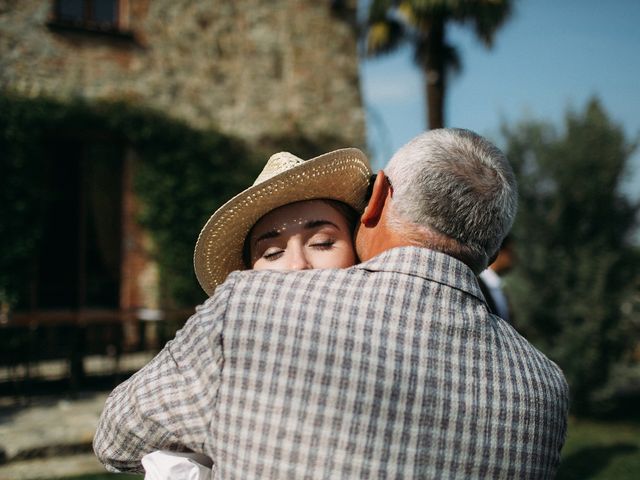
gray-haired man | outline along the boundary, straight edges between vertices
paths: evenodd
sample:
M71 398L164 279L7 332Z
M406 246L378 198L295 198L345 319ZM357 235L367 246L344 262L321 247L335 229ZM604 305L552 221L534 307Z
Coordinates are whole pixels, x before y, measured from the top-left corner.
M197 312L154 361L111 394L95 440L96 453L110 469L140 470L140 457L154 449L193 450L213 458L215 478L553 478L566 430L568 391L561 370L500 319L489 313L474 275L485 268L511 226L516 210L517 191L513 174L503 154L484 139L466 130L443 129L423 133L401 149L378 175L357 232L356 247L362 263L346 270L234 273Z

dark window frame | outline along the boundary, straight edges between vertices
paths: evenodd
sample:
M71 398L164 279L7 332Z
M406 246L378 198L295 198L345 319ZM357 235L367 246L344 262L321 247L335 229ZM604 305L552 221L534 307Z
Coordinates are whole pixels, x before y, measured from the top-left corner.
M52 11L51 18L47 25L50 29L61 31L71 31L102 34L113 36L129 38L133 39L133 32L123 29L123 25L122 12L122 0L113 0L114 12L113 19L100 21L95 16L95 7L97 0L80 0L82 7L81 15L76 18L62 16L62 2L65 0L54 0L52 3Z

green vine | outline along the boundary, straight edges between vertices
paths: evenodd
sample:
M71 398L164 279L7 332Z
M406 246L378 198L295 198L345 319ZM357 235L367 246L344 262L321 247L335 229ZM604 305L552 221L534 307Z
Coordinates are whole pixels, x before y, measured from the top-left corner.
M47 183L49 169L54 167L47 159L46 142L62 134L82 135L88 132L97 132L133 148L139 160L135 167L134 190L142 205L139 221L150 233L156 247L155 257L160 267L162 302L165 306L192 306L205 298L193 275L192 252L199 230L213 210L238 191L250 184L259 170L256 153L251 151L243 142L215 131L201 131L152 110L121 102L88 103L80 101L65 103L43 98L29 99L6 94L0 94L0 234L0 302L12 304L24 299L33 257L37 252L42 238L47 194L52 187Z

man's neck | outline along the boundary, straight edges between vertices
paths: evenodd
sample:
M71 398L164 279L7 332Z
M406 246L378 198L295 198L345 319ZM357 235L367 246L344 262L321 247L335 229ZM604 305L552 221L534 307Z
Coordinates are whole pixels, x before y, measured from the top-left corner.
M419 241L417 235L407 235L406 232L390 227L390 223L388 217L388 209L384 209L381 216L375 224L371 226L365 226L361 225L356 235L356 248L361 260L366 261L391 249L400 247L411 246L424 247L424 244Z

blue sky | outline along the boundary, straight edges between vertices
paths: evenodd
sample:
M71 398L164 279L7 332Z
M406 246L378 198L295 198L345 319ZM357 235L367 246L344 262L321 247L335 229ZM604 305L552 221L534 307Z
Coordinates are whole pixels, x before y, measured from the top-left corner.
M619 0L608 2L599 0L516 0L513 15L497 34L492 50L485 49L474 37L471 29L452 26L448 33L449 41L457 46L463 65L463 71L451 80L446 106L446 126L470 128L500 143L499 127L502 122L517 122L527 118L547 120L560 127L568 108L582 110L590 97L597 95L613 120L623 127L629 139L637 138L640 132L640 0ZM363 97L367 108L369 145L374 155L372 162L378 169L394 151L426 127L426 119L422 74L412 63L411 48L404 48L396 54L362 62L361 73ZM640 198L640 149L632 157L625 189L632 197Z

